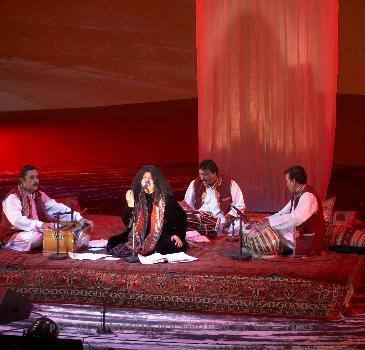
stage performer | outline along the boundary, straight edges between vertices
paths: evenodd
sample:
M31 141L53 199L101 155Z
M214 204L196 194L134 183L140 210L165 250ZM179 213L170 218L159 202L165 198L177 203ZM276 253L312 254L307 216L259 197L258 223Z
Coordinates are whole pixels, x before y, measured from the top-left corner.
M268 217L253 226L257 231L261 231L266 227L271 226L280 236L280 253L283 255L291 255L294 250L294 240L299 238L304 234L314 234L313 242L309 255L320 254L324 247L325 225L321 201L313 188L307 184L307 175L303 167L299 166L293 166L284 171L286 183L291 195L291 198L284 208L275 214Z
M126 257L134 253L140 254L146 256L156 252L164 254L183 252L189 248L185 238L187 224L186 215L172 194L170 186L163 174L155 165L145 165L137 173L131 184L131 189L126 192L126 200L127 204L122 215L122 219L127 228L122 234L110 237L107 246L107 251L115 256Z
M43 242L42 232L49 229L53 229L55 218L51 215L57 212L69 212L72 210L65 205L57 202L49 197L43 192L38 190L39 184L39 176L37 168L32 165L27 165L20 168L19 185L11 190L5 197L2 203L2 218L0 228L0 237L6 248L21 251L29 251L34 248L40 247ZM86 223L93 228L93 222L82 217L80 213L74 211L74 219L82 225ZM67 214L60 217L61 221L70 221L71 215Z
M244 213L245 209L245 205L242 192L238 184L231 178L225 175L220 174L218 167L213 160L207 159L201 162L198 167L199 177L191 182L186 192L184 200L182 204L186 210L192 209L209 214L214 217L220 219L220 231L226 230L229 233L238 233L239 229L239 224L238 220L234 220L238 215L236 211L232 206Z

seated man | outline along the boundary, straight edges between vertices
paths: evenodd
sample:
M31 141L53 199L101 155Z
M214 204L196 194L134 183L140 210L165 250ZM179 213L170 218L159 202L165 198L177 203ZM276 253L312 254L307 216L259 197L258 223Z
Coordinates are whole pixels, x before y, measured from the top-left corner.
M19 251L29 251L34 248L41 246L43 241L42 232L48 229L53 229L53 223L56 219L51 215L58 212L69 212L72 210L65 205L57 202L53 199L49 198L45 193L38 190L39 184L39 176L36 167L30 165L26 165L20 169L20 184L8 193L2 203L3 212L2 213L2 219L0 229L0 239L5 243L5 247L11 249ZM85 223L93 227L93 223L89 220L83 219L79 212L74 212L74 219L82 225ZM67 214L60 217L62 221L70 221L71 215Z
M239 224L237 220L234 224L234 230L230 224L233 219L237 217L236 211L231 207L232 205L243 213L245 209L245 205L241 189L235 181L227 176L219 174L219 170L214 161L209 159L202 161L199 165L199 177L191 182L186 192L183 205L187 209L193 209L202 212L208 213L214 217L220 219L221 227L225 227L230 232L239 233Z
M299 166L292 166L284 172L288 189L292 196L291 199L284 208L277 213L264 219L260 222L253 226L255 230L260 231L270 226L280 235L280 253L283 255L291 255L294 251L294 242L296 238L300 239L303 234L314 234L312 244L309 250L308 255L318 254L322 251L323 247L325 232L325 224L321 202L318 196L312 187L307 184L307 175L303 167ZM298 237L295 236L297 231Z

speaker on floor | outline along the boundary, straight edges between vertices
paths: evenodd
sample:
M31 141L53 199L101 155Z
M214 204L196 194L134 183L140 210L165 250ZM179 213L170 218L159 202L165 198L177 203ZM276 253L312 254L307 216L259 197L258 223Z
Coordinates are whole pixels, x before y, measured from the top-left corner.
M41 350L84 350L82 340L66 339L49 338L41 337L30 337L24 336L4 335L0 334L0 348L8 350L34 350L32 349Z
M9 289L5 288L0 288L0 324L4 324L12 322L29 318L29 316L32 310L33 306L31 302L19 294Z

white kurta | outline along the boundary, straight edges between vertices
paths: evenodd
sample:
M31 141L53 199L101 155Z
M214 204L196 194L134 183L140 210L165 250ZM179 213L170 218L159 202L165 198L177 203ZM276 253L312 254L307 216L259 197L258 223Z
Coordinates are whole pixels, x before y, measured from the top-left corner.
M11 193L2 203L4 213L11 224L17 229L22 230L22 231L12 236L6 246L8 248L20 251L28 251L33 248L42 244L42 235L40 229L43 223L43 222L39 220L36 210L36 205L33 196L29 194L32 211L31 218L28 218L22 214L22 209L21 202L17 195ZM54 199L49 198L44 192L41 192L41 198L45 206L46 215L51 216L57 212L68 212L72 209L61 203L57 203ZM74 214L74 220L79 221L82 219L81 214L75 211ZM70 214L66 215L61 215L60 219L63 221L70 221Z
M268 217L269 222L271 227L278 231L282 234L284 238L291 242L294 242L294 233L295 227L300 225L307 220L314 214L318 211L318 203L316 198L311 192L306 192L300 196L297 207L294 210L294 205L291 211L291 202L289 201L285 207L274 215Z
M213 188L206 186L206 195L204 199L201 207L198 211L210 213L213 217L219 218L222 225L225 223L224 214L220 210L216 194L215 188ZM231 190L232 204L238 209L240 209L243 213L246 208L242 192L240 188L237 183L233 180L231 180ZM195 198L196 200L194 189L194 179L190 184L186 192L184 200L190 206L194 209ZM235 210L231 209L228 213L233 217L237 217L237 214ZM234 232L238 232L239 224L236 220L234 227Z
M206 189L206 195L204 199L201 207L199 211L211 213L214 217L219 217L223 218L224 214L220 210L216 196L215 188L211 188L207 186ZM237 208L243 211L246 209L244 201L242 192L240 188L237 183L233 180L231 180L231 190L232 204ZM190 184L186 192L184 200L188 204L194 209L195 196L194 189L194 179ZM235 217L237 216L235 210L231 209L229 212L229 214Z

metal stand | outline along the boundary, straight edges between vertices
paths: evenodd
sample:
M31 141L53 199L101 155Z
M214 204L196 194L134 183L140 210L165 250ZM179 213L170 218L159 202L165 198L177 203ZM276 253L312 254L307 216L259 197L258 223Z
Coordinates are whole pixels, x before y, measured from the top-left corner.
M111 334L113 333L110 328L111 327L106 327L105 320L106 310L106 306L104 305L101 314L102 312L102 322L101 327L97 328L97 333L100 334Z
M247 256L243 255L242 251L243 247L243 238L242 221L242 217L243 216L239 215L239 233L240 249L240 253L238 254L234 254L230 257L235 260L247 260Z
M239 237L235 237L234 234L234 222L238 219L240 218L233 218L235 219L231 220L229 225L228 228L228 230L231 225L232 225L232 236L228 236L226 239L226 241L231 242L235 242L239 241Z
M132 227L132 231L131 229L132 235L132 249L133 251L131 255L125 257L124 260L125 261L131 263L135 263L139 262L139 259L137 253L136 255L135 246L135 224L136 220L135 219L135 215L133 215L132 220L133 220Z
M239 234L240 248L240 252L237 254L232 254L231 258L235 260L247 260L251 259L251 254L244 254L243 251L243 224L243 220L246 219L243 214L240 210L233 206L231 206L236 212L238 216L239 222Z
M54 215L56 219L55 227L56 235L56 245L57 249L56 253L49 255L49 259L52 260L64 260L68 258L67 254L65 253L60 253L60 241L59 243L60 235L60 217L63 213L57 212L59 213L55 213Z

